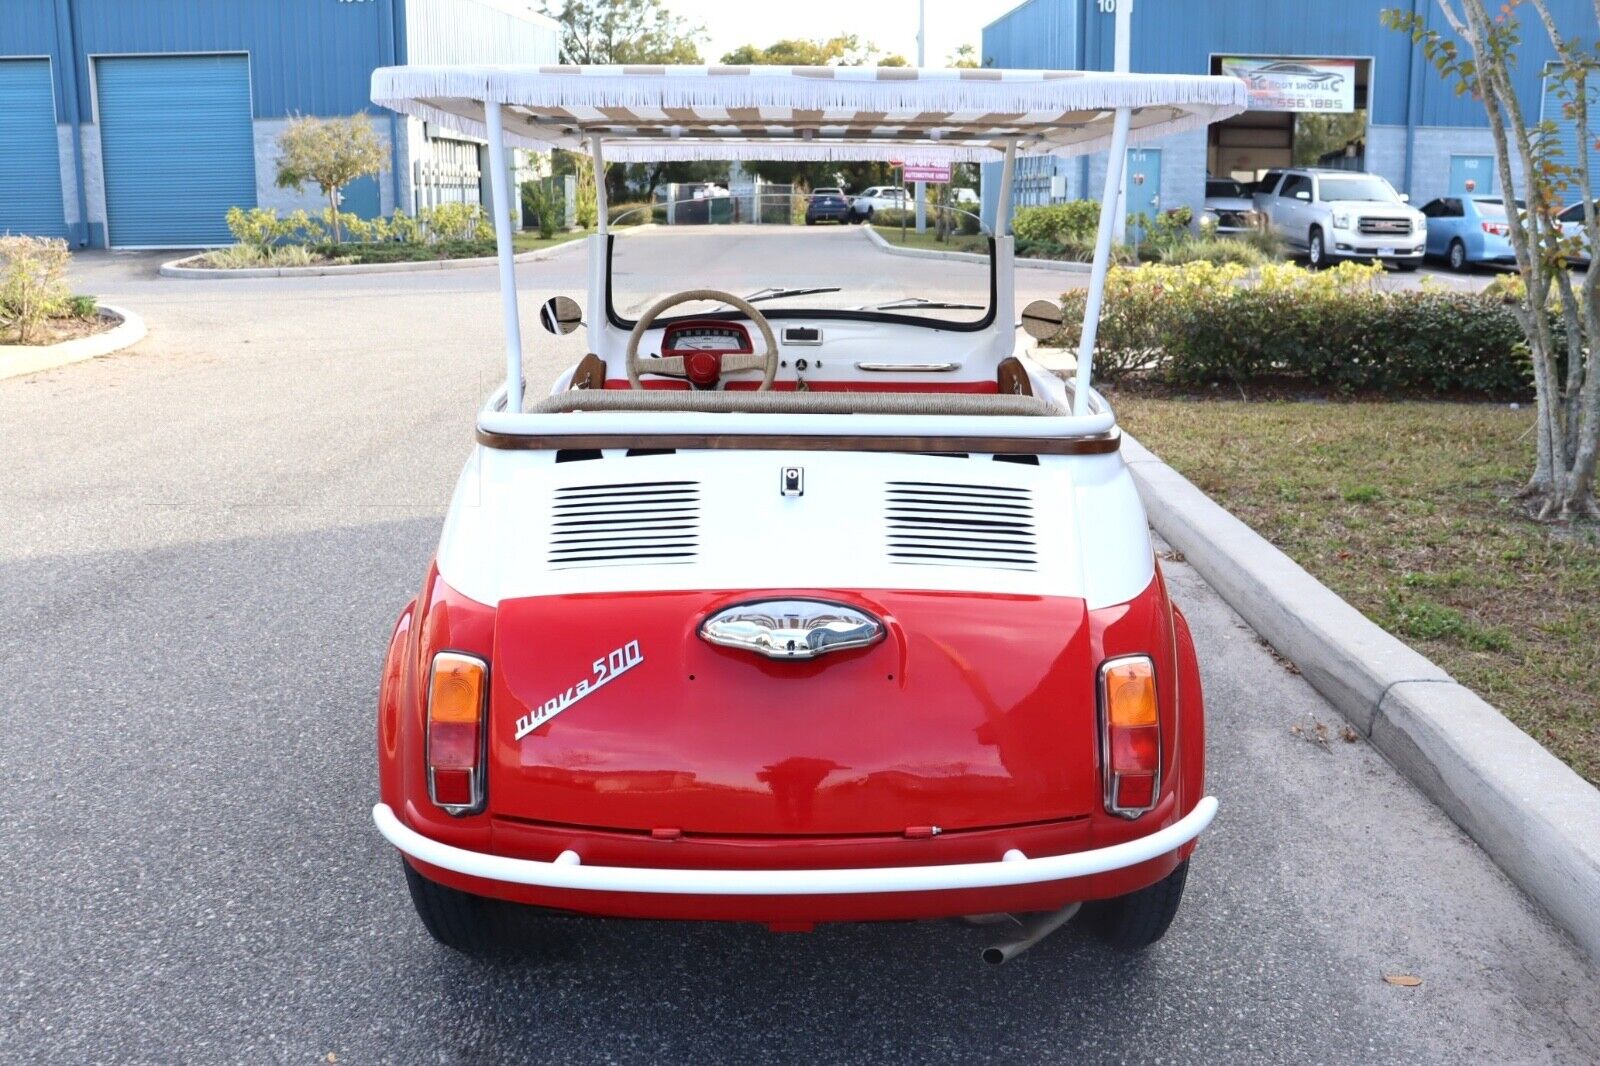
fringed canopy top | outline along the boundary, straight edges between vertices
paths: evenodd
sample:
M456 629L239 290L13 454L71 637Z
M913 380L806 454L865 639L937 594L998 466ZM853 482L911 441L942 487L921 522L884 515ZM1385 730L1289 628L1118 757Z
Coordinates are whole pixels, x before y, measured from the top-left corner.
M1061 71L873 67L647 66L407 66L376 69L371 93L376 104L478 137L486 135L485 104L501 104L507 142L535 149L583 147L592 134L604 141L606 158L622 161L714 159L886 160L918 164L998 160L1009 140L1022 154L1078 155L1107 148L1115 109L1132 109L1129 142L1146 141L1227 118L1246 108L1245 83L1233 77Z

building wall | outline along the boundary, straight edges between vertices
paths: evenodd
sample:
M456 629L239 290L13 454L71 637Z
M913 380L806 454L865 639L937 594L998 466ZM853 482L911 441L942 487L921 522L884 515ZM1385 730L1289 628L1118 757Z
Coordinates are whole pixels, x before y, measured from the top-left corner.
M522 0L57 0L0 0L0 56L50 56L54 78L65 217L80 244L104 244L106 214L92 71L94 57L111 55L240 52L249 54L258 205L321 210L320 194L275 188L276 135L291 116L333 117L368 112L381 139L390 146L390 168L378 179L382 211L411 207L410 163L422 126L371 104L370 81L374 68L404 62L555 62L558 54L558 27Z
M1383 27L1380 12L1393 7L1414 11L1443 32L1450 33L1434 0L1237 0L1226 3L1169 3L1141 0L1133 7L1131 64L1134 71L1209 74L1214 55L1324 56L1371 59L1367 169L1382 174L1419 204L1447 191L1451 154L1494 154L1481 104L1443 82L1408 36ZM1111 69L1115 18L1092 0L1027 0L984 28L981 53L987 65L1018 68ZM1149 144L1163 150L1162 204L1198 206L1203 199L1205 135L1192 134ZM1539 115L1543 67L1555 55L1527 7L1521 13L1525 26L1513 82L1529 118ZM1105 161L1097 157L1059 161L1055 167L1067 176L1068 196L1098 195ZM1593 7L1584 0L1549 0L1553 16L1569 32L1593 31ZM995 195L986 189L985 218L992 221ZM986 184L998 179L998 165L984 168Z

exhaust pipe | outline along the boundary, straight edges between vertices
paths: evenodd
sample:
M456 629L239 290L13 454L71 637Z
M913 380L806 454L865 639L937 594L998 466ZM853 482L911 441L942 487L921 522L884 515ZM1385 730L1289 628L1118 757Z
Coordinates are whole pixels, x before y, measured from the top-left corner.
M1018 927L1011 935L985 948L982 952L983 961L992 965L999 965L1011 960L1029 949L1072 919L1081 907L1082 903L1073 903L1057 911L1038 913L1018 921Z

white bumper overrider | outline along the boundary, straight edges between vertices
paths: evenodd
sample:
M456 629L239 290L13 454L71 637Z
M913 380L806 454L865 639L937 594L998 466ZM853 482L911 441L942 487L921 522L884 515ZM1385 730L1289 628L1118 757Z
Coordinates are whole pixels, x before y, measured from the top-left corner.
M409 857L452 872L495 881L562 889L680 895L740 896L835 895L975 889L1031 884L1076 878L1122 869L1165 855L1195 839L1212 822L1217 810L1217 799L1207 796L1179 821L1147 836L1104 848L1032 859L1013 849L999 861L951 865L801 870L668 869L585 866L573 851L565 851L553 862L519 859L465 850L430 839L403 825L386 803L373 807L373 818L383 837Z

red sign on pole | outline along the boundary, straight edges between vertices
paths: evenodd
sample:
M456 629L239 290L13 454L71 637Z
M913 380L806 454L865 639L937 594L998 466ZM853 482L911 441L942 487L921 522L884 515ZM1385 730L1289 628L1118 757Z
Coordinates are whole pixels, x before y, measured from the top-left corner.
M905 182L949 183L951 179L951 169L949 165L937 166L923 166L909 165L904 167L904 178Z

